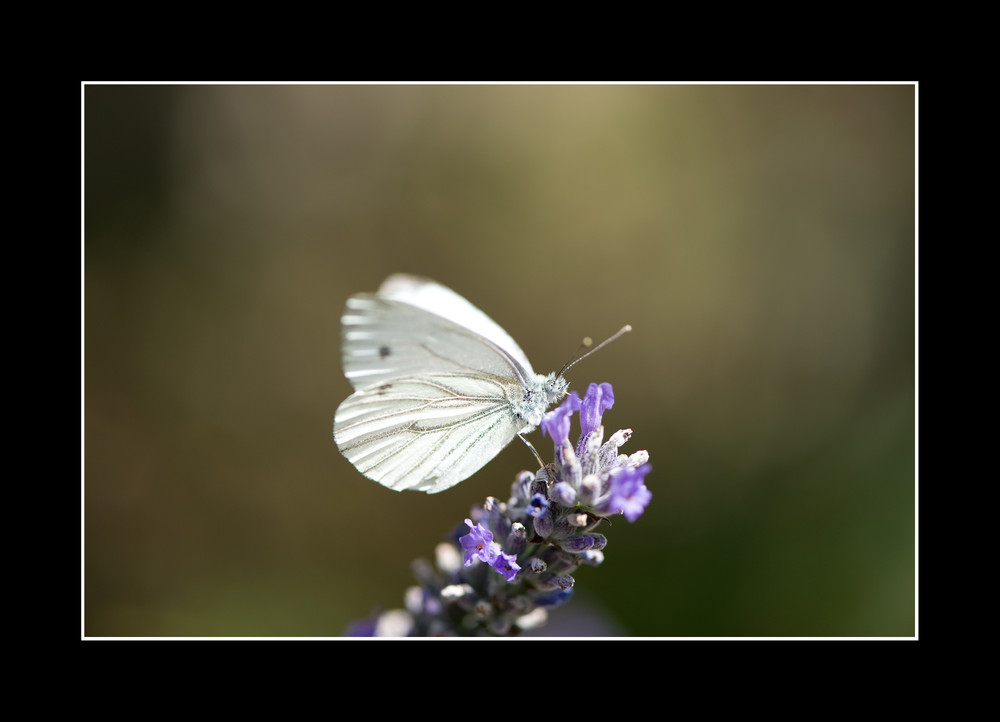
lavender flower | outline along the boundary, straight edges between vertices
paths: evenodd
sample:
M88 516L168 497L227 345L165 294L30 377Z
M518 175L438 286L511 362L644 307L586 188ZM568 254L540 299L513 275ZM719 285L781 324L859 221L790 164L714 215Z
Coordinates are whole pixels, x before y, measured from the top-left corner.
M420 559L412 564L418 584L406 593L406 610L389 610L351 627L350 634L360 636L510 636L546 623L547 610L569 601L575 581L571 574L581 563L596 566L603 562L607 538L593 530L610 515L621 514L631 523L640 517L653 496L643 482L651 469L646 450L620 456L617 450L631 438L631 428L615 432L605 443L602 415L614 406L614 394L610 383L590 384L583 401L575 391L541 420L542 432L553 440L555 461L534 472L521 472L514 481L507 503L490 496L482 506L475 507L449 543L438 545L434 564ZM575 447L569 440L573 413L580 411L581 434Z
M471 519L466 519L465 524L470 527L471 531L459 540L464 551L464 566L469 566L477 559L488 564L492 564L502 552L500 545L493 541L493 533L479 524L473 525Z
M651 466L648 462L637 467L629 466L617 467L610 472L610 494L608 508L619 509L629 522L633 522L641 515L651 499L651 492L645 487L643 479L650 472Z
M532 517L537 517L547 512L550 505L549 501L545 495L540 493L534 493L528 501L527 510L527 514Z
M490 565L509 582L513 581L521 567L517 564L515 555L501 552Z

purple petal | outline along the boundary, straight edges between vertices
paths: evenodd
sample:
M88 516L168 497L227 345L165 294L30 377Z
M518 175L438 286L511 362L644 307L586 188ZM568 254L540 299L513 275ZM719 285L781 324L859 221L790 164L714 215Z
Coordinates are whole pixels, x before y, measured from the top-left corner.
M644 478L651 470L651 464L647 463L637 467L619 467L611 472L611 498L607 506L615 510L621 511L629 522L633 522L642 514L649 503L652 495L644 483Z
M574 390L561 405L544 415L541 424L542 432L559 445L566 443L569 438L570 426L573 413L581 408L581 402L578 394Z
M521 568L516 561L516 556L512 554L502 553L491 563L495 570L505 577L508 582L512 581Z
M582 402L580 414L581 434L581 440L601 424L603 412L612 408L614 403L614 396L611 384L607 383L596 384L591 383Z
M464 551L464 566L470 566L476 557L487 563L491 563L495 560L498 547L493 541L493 533L485 528L480 524L473 525L470 518L464 521L470 528L470 534L460 537L459 541Z

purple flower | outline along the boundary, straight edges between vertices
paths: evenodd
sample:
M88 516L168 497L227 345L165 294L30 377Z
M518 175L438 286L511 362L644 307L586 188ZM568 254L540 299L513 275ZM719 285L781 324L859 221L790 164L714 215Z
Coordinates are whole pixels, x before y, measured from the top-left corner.
M614 511L621 511L629 522L634 522L644 511L651 499L652 494L644 484L644 478L650 471L653 465L646 463L638 467L623 466L613 469L610 474L610 498L607 503L607 507Z
M573 413L581 408L581 401L576 391L570 393L561 405L544 415L541 424L543 435L547 435L558 445L568 443L571 421Z
M501 552L492 563L493 568L506 578L508 582L512 581L521 568L517 563L515 555Z
M601 424L603 412L612 408L614 403L613 387L608 383L595 384L591 383L581 404L580 416L581 432L581 441Z
M646 452L636 452L626 466L619 464L617 451L631 436L631 429L619 430L603 445L600 431L603 414L614 406L614 392L610 383L590 383L582 402L575 394L543 418L542 429L555 441L556 481L548 491L547 497L557 505L554 518L561 515L558 507L589 506L599 515L622 513L631 523L642 515L652 496L643 479L651 470ZM560 543L577 534L576 530L559 528L549 529L541 515L536 515L537 504L529 503L527 512L535 518L535 531L543 538L549 538L553 533ZM575 451L568 441L573 412L580 411L581 433ZM575 540L569 544L589 549L585 540Z
M562 481L555 484L550 491L553 501L567 507L573 506L576 503L578 496L572 484Z
M506 502L492 496L470 511L465 536L460 528L436 549L436 564L420 559L412 566L419 585L407 590L405 610L391 610L353 626L348 632L356 635L395 636L508 635L543 623L547 610L569 600L575 582L571 573L581 565L600 566L608 539L594 529L608 517L621 513L631 523L642 515L653 497L643 481L651 470L648 451L638 451L626 457L618 451L631 437L632 429L621 429L604 440L603 414L614 406L614 391L609 383L590 384L583 400L577 392L570 393L557 408L543 416L540 425L543 433L554 441L554 460L535 472L518 473ZM570 442L573 414L580 412L580 435ZM485 569L487 565L504 578L502 582Z
M479 524L473 525L470 519L466 519L465 524L470 527L470 533L461 537L459 541L464 551L464 565L469 567L476 558L488 564L492 564L501 552L499 545L493 541L493 533Z
M588 551L599 551L605 547L608 539L602 534L583 534L574 536L560 542L562 549L568 552L576 554Z
M348 637L374 637L376 628L376 619L372 618L356 621L350 624L344 635Z
M532 494L527 506L527 514L532 517L537 517L546 512L549 507L549 500L541 493Z
M540 596L536 597L535 604L541 608L551 608L558 607L571 599L573 588L565 588L556 590Z

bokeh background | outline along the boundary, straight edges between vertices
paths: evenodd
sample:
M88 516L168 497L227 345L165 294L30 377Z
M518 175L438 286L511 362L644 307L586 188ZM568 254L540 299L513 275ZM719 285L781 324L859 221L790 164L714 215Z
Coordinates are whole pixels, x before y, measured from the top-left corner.
M339 368L339 315L349 294L374 290L388 273L403 271L433 277L470 299L510 332L542 373L559 369L586 335L599 340L629 322L635 331L575 367L568 376L576 388L608 380L618 400L604 424L635 429L626 451L650 450L652 503L637 523L614 522L603 567L579 570L575 600L554 615L547 634L646 636L911 636L915 634L915 86L733 86L201 86L88 85L84 89L84 613L85 636L336 636L377 607L401 607L412 558L425 555L488 494L506 499L515 472L534 465L524 446L515 442L474 477L440 496L393 492L365 479L340 455L330 435L334 409L352 391ZM531 437L546 456L552 450L537 432Z

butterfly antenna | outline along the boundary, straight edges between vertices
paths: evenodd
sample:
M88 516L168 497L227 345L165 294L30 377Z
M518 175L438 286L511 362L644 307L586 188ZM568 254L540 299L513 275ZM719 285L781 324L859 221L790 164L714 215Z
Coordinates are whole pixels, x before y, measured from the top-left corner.
M594 348L584 354L573 359L566 364L561 370L558 375L563 376L567 370L580 361L594 353L610 343L616 340L626 333L630 332L632 329L631 325L625 325L617 332ZM584 348L589 347L592 342L590 338L586 337L577 352L578 353Z
M519 432L517 435L527 446L534 455L539 464L539 468L545 468L545 463L540 456L532 444L522 435Z

